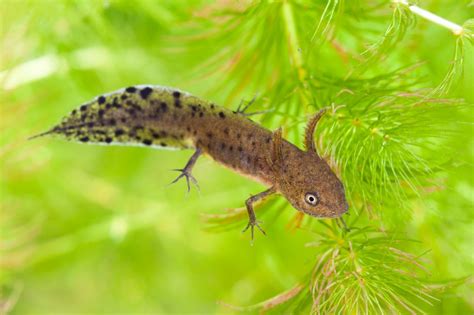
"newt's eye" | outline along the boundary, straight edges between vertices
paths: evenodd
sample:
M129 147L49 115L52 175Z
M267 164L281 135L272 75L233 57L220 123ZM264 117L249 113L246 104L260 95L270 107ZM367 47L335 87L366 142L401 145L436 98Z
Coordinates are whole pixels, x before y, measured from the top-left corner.
M314 206L318 204L319 200L317 193L306 193L305 198L306 203L310 204L310 205Z

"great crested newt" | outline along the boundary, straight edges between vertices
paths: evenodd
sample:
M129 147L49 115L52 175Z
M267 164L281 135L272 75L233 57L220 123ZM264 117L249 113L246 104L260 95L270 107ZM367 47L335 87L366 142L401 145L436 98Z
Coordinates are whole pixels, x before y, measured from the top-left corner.
M250 228L253 240L254 226L264 232L258 224L253 208L255 202L272 194L281 194L298 210L317 218L337 218L346 212L348 208L343 185L324 160L318 155L314 141L314 132L318 122L324 113L324 109L314 115L307 124L304 141L305 151L283 139L281 129L272 132L254 122L241 110L233 111L204 100L177 89L158 86L141 85L133 86L100 96L74 110L57 125L48 131L33 137L48 135L59 135L69 140L95 144L122 145L138 145L157 148L190 149L196 150L174 182L182 178L186 179L189 192L190 182L198 183L192 175L193 166L201 155L207 155L219 163L267 186L267 190L250 197L245 202L249 217L249 221L244 231Z

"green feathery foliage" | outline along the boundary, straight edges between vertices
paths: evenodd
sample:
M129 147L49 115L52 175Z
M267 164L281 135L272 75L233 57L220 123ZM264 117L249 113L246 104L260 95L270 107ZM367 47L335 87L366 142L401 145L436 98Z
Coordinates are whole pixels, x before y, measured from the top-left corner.
M464 72L465 46L469 44L472 45L474 44L474 19L470 19L464 23L463 28L463 32L457 36L453 58L445 76L439 84L434 91L434 95L444 95L448 93L452 90L453 86L459 83L462 77Z
M376 63L389 56L390 54L403 39L410 28L414 23L414 17L405 5L396 2L393 6L393 11L390 23L379 41L372 45L365 51L361 55L366 59L360 66L359 70L363 71L368 69Z
M278 313L349 314L397 313L405 311L412 313L423 313L423 305L430 305L437 300L431 295L436 289L425 281L426 270L420 261L420 257L401 250L399 245L409 241L399 236L381 232L372 227L356 228L346 231L335 223L329 224L324 222L320 222L317 240L306 245L315 249L315 264L305 283L299 284L292 289L290 294L286 294L278 299L269 300L250 307L247 309L259 309Z
M472 286L466 278L474 267L471 251L473 234L472 129L472 72L465 69L472 65L473 19L466 2L429 0L416 5L405 0L355 1L334 0L236 1L108 1L44 2L8 0L0 3L0 85L2 89L0 135L2 169L0 210L0 312L16 314L32 312L187 312L218 313L236 311L327 314L418 313L472 313ZM286 138L301 147L306 120L321 108L329 108L316 130L317 149L343 181L350 204L349 231L339 221L319 220L296 213L282 197L257 205L257 214L269 236L257 238L253 247L237 231L245 226L247 215L243 200L261 188L208 164L196 167L203 193L183 200L182 187L162 189L173 178L164 171L185 162L188 153L145 152L128 148L98 148L49 142L24 143L24 139L49 125L78 104L98 94L139 83L175 86L230 108L256 97L250 111L260 113L251 118L271 129L282 127ZM459 23L431 22L420 7ZM204 214L204 223L197 221L196 211ZM232 233L200 234L202 228L209 231Z

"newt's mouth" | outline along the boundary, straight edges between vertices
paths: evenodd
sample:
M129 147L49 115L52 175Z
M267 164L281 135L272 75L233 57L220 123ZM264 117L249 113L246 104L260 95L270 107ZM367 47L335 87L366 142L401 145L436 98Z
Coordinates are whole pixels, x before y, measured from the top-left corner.
M335 207L338 210L328 209L323 212L311 212L304 209L301 209L301 211L311 216L321 219L325 219L325 218L329 219L338 218L340 217L348 211L349 207L346 200L344 202L341 206Z
M344 213L338 213L322 214L314 213L307 211L303 210L303 212L313 217L315 217L319 219L330 219L337 218L341 217Z

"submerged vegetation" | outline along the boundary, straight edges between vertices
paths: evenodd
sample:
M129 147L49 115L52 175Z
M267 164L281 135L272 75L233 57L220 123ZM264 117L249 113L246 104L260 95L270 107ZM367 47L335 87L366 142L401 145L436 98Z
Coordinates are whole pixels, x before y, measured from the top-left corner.
M202 312L254 312L334 314L413 313L447 314L472 312L473 227L472 132L473 6L466 1L423 1L415 4L407 1L198 1L68 1L58 2L4 0L0 5L0 41L1 129L0 311L16 314L32 312ZM346 229L340 222L303 217L279 197L270 199L255 209L269 236L257 238L253 247L240 231L247 221L244 199L259 189L256 184L203 161L194 170L202 191L185 197L185 185L165 187L176 175L165 171L181 167L192 152L160 152L136 148L104 148L44 140L25 142L26 138L55 123L55 119L91 97L137 83L174 86L231 108L255 98L250 110L260 114L251 117L271 130L281 126L285 137L301 147L306 120L321 108L329 108L315 132L318 150L344 182L350 206Z

